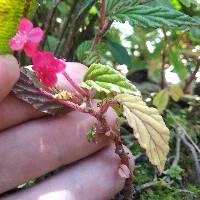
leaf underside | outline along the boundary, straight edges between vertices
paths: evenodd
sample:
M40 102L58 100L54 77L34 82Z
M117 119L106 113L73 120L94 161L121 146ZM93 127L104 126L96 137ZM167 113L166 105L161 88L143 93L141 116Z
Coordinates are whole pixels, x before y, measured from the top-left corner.
M122 93L126 93L135 94L138 92L135 86L130 83L126 78L117 71L111 67L99 64L92 64L88 70L84 78L84 82L81 83L81 87L85 88L89 90L94 88L97 92L98 96L103 96L103 94L107 94Z
M169 131L157 109L148 107L144 101L139 97L128 94L118 94L115 98L123 107L124 111L123 113L127 120L129 124L133 129L134 136L138 139L138 141L142 148L144 148L149 159L151 163L157 167L160 173L164 172L163 171L169 150L168 140L169 142Z
M41 89L37 86L34 80L34 77L31 71L27 69L24 69L21 71L20 78L14 87L12 91L15 93L16 97L30 104L36 109L42 112L53 115L65 113L67 110L66 106L65 106L61 103L57 102L52 98L46 95L41 93Z

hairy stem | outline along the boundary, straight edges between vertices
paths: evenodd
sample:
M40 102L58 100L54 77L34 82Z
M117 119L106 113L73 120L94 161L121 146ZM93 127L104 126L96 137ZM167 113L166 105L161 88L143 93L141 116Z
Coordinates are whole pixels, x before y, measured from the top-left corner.
M94 51L96 49L96 45L100 43L101 43L102 39L104 35L111 26L113 22L113 21L106 20L105 11L105 6L106 0L102 0L101 3L101 13L100 17L99 28L95 36L95 38L91 49Z
M123 164L127 166L130 170L130 173L131 171L129 163L129 159L128 155L125 151L121 140L120 133L119 131L118 131L113 134L113 138L116 148L116 152L119 156L121 159L121 164ZM131 172L130 176L131 177L127 178L125 184L127 191L125 195L124 200L128 200L132 199L133 195L133 187L132 178L132 174Z
M62 73L63 75L66 79L78 93L83 97L87 97L88 96L86 92L82 89L80 87L77 83L73 81L71 77L66 73L68 72L64 72Z
M100 110L100 113L104 114L105 113L108 111L109 107L111 107L115 104L117 104L117 101L113 99L112 99L108 101L103 105L102 106Z

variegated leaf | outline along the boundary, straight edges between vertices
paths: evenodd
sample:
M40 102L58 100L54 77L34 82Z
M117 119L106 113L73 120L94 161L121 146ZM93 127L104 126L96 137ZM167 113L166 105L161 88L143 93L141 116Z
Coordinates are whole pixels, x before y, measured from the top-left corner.
M46 113L53 115L64 113L66 112L67 108L61 103L55 101L55 99L51 98L52 97L46 95L41 92L41 90L45 90L44 91L46 90L40 86L35 80L34 74L29 70L27 69L23 69L21 72L20 78L18 82L16 84L13 89L14 94L15 92L16 97L30 104L35 108L40 111Z

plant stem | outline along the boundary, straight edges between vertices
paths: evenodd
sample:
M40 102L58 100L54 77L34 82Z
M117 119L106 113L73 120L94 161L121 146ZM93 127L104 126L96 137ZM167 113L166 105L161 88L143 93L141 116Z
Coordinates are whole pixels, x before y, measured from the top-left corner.
M73 17L73 13L75 13L76 8L79 2L79 0L75 0L77 1L73 1L73 3L72 3L70 11L69 11L67 16L64 20L63 25L60 32L59 37L58 43L56 45L54 52L54 54L57 54L59 49L64 36L66 31L67 31L69 25L71 20Z
M49 92L44 90L39 89L39 90L41 93L42 94L49 97L53 99L57 102L61 103L67 106L72 109L79 111L83 113L87 113L87 111L83 108L81 108L81 106L77 104L70 101L65 100L57 98Z
M125 151L122 143L120 135L120 131L115 131L117 132L113 133L113 138L116 148L116 152L119 156L121 159L121 164L122 164L126 165L129 169L131 173L129 178L126 179L125 185L127 189L127 191L125 195L124 200L131 200L133 196L133 187L132 178L132 174L129 163L129 159L128 155Z
M95 116L100 124L99 128L100 126L99 133L107 134L105 133L110 132L110 136L109 136L114 143L116 148L115 153L119 156L121 160L121 164L123 164L127 166L129 168L130 172L130 177L126 179L125 185L127 189L127 191L125 194L124 200L131 200L133 196L133 188L132 175L132 171L130 168L129 162L129 158L128 153L125 152L124 147L121 140L120 131L120 125L119 125L116 123L114 130L109 127L108 123L102 113L101 113L98 115Z
M69 75L68 76L67 72L64 72L62 73L63 75L72 86L82 97L87 97L88 96L86 92L82 89L80 87L77 83L73 81Z
M106 0L102 0L101 3L101 12L99 25L99 29L96 34L95 37L91 50L95 50L96 49L96 45L100 43L101 43L102 38L107 31L111 26L113 22L113 21L106 20L105 6Z
M100 30L102 30L105 22L105 1L107 0L102 0L101 3L101 12L100 25Z
M167 53L167 37L165 29L163 27L162 31L163 29L164 39L164 47L162 55L162 59L161 74L161 81L160 85L161 89L164 89L166 86L165 70L166 55Z
M109 100L101 107L100 112L101 113L103 114L107 112L109 108L110 107L111 107L115 104L117 104L117 101L113 99Z
M185 85L183 89L184 94L188 93L188 90L191 84L196 78L197 72L199 71L200 67L200 59L198 59L197 62L197 64L194 71L191 75L190 79L189 79L185 81Z
M70 101L68 101L61 99L55 99L55 101L59 102L75 110L79 111L83 113L87 113L83 108L82 109L80 105L79 107L79 105L74 103Z

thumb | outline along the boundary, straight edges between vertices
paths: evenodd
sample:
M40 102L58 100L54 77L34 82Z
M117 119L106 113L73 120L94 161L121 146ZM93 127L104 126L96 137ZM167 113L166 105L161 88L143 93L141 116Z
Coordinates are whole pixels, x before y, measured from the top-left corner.
M14 85L18 79L20 74L19 66L17 60L13 57L15 56L7 55L5 56L0 56L0 101L4 99L3 98L7 96Z

